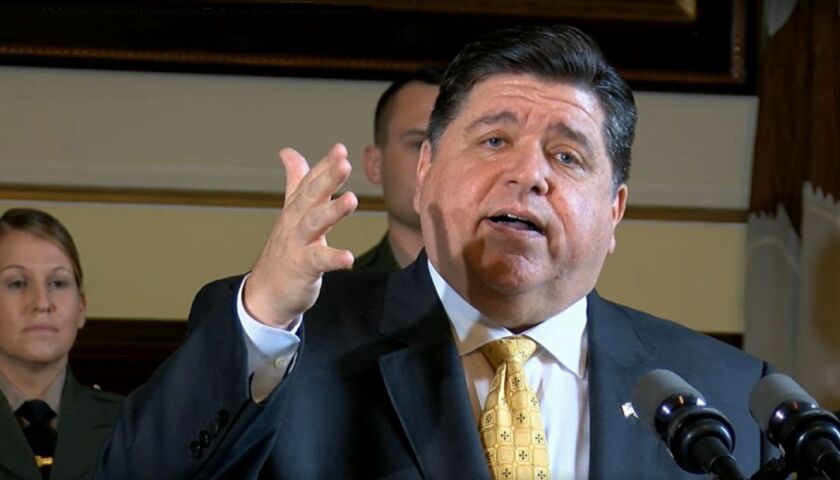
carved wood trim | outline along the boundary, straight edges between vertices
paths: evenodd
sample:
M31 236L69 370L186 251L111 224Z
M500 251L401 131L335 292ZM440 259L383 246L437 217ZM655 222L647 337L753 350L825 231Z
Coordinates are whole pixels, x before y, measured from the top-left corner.
M0 199L9 200L72 202L196 206L251 208L281 208L283 204L283 194L252 192L193 190L121 188L52 186L4 185L0 184ZM712 223L747 223L747 209L722 209L687 207L643 206L629 206L625 214L625 219L644 220L707 222ZM368 196L360 195L358 211L382 212L386 210L382 196Z

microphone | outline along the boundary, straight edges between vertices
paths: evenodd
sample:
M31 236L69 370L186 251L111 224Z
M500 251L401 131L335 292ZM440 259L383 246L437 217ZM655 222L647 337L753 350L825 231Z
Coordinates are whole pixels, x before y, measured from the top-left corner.
M750 413L773 444L780 449L785 462L791 470L808 473L818 473L828 479L840 479L840 422L834 414L824 409L791 378L782 374L770 374L761 379L753 388L750 398Z
M700 393L679 376L668 370L658 369L647 373L640 378L632 390L631 395L632 404L641 422L645 424L662 439L674 460L682 469L692 473L712 473L722 480L746 480L745 476L738 468L732 453L735 442L734 431L730 423L721 412L706 405L706 401Z

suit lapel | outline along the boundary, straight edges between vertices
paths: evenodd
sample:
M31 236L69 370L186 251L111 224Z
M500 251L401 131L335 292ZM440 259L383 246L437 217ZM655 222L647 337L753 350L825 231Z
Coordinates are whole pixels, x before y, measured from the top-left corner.
M32 452L29 448L20 426L5 396L0 392L0 478L6 478L28 480L40 480L41 476L36 466Z
M75 380L71 372L68 368L61 401L61 411L69 414L60 416L58 435L55 456L55 466L51 472L50 480L60 480L82 478L91 470L97 455L98 448L112 423L103 413L97 402L85 388Z
M616 306L603 300L593 291L588 297L588 321L587 326L589 350L588 364L590 410L590 479L637 478L658 478L654 466L661 463L660 457L666 450L658 445L658 439L634 416L627 416L621 407L630 401L630 392L638 377L648 370L644 367L652 360L652 355L639 339L631 318Z
M451 327L429 278L425 254L421 255L412 266L391 276L388 284L381 332L405 343L405 347L379 358L380 370L391 401L425 478L468 478L485 479L489 477L466 388L462 364L451 336ZM632 320L625 311L602 299L593 291L588 298L587 324L590 413L590 479L639 478L657 478L657 466L670 461L658 439L633 416L625 416L622 406L630 401L630 392L637 379L649 369L653 356L640 340Z
M428 479L462 478L487 479L489 474L480 445L478 431L468 398L463 368L452 338L449 321L440 303L429 277L425 254L421 254L412 266L391 276L388 283L381 332L403 342L406 346L380 358L379 366L388 394L424 477Z

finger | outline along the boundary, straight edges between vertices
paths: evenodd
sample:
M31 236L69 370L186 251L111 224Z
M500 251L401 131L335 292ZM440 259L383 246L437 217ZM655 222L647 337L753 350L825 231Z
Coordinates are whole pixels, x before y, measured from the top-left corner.
M327 272L336 270L352 268L354 257L352 253L348 250L334 248L326 246L310 249L310 264L317 272Z
M305 194L308 199L315 202L322 202L332 197L346 182L349 178L352 170L352 166L347 158L336 157L325 159L328 162L325 170L319 174L313 175L312 180L306 183Z
M354 193L350 192L346 192L333 200L314 208L302 219L303 229L298 230L304 238L302 239L304 243L308 243L325 235L334 226L353 212L358 207L358 200Z
M299 218L305 218L311 209L328 202L339 189L349 179L352 168L345 154L340 153L336 155L329 154L317 164L313 168L301 181L296 192L287 198L287 208L293 210L295 216ZM347 151L341 145L343 153Z
M280 150L278 155L284 167L286 175L285 196L287 202L290 197L298 188L302 180L310 170L306 159L298 152L291 148L285 148Z
M348 152L346 146L342 143L338 142L329 151L327 156L334 158L339 158L348 159Z
M347 161L348 155L346 147L342 143L337 143L331 148L323 158L313 165L310 171L308 172L308 180L312 180L319 177L332 168L336 162Z

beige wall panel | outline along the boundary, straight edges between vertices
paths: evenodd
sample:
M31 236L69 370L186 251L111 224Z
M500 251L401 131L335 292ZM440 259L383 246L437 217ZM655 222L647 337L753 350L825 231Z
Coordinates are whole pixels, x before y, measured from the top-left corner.
M383 82L338 80L9 67L0 67L0 166L3 183L124 186L155 188L211 189L274 192L283 188L283 176L275 154L281 146L294 146L314 162L337 140L347 143L355 169L347 187L363 195L377 194L379 189L366 181L360 166L363 147L372 140L372 118L376 100L387 84ZM744 209L747 204L757 103L756 97L638 92L639 119L629 202L634 205L679 206Z
M746 225L635 221L625 221L620 225L617 235L617 250L607 261L598 285L599 293L613 300L683 324L698 330L717 332L742 332L744 324L744 282Z
M177 319L186 318L193 296L202 285L213 279L241 273L249 269L259 254L275 217L275 212L270 210L189 208L75 204L15 203L2 202L1 210L15 206L28 206L45 210L59 218L68 228L75 239L81 255L90 316L110 318ZM384 215L360 212L349 221L337 226L329 236L332 244L359 253L378 241L385 228Z
M280 146L293 145L315 161L337 139L347 143L356 168L348 187L362 195L376 195L379 189L365 181L360 164L362 148L372 137L372 111L385 82L8 67L0 67L0 183L236 190L276 192L283 188L283 176L275 155ZM63 203L38 204L66 222L79 242L87 274L91 316L134 318L184 318L195 290L210 279L241 272L253 264L274 218L273 210L138 206ZM640 112L630 195L632 205L704 207L741 209L746 207L757 100L753 97L651 93L636 94ZM608 297L707 331L741 331L742 321L744 226L643 222L625 222L619 230L619 250L608 262L599 287ZM384 214L359 214L337 227L330 237L337 244L359 253L378 240L385 228Z
M373 110L384 83L378 82L189 74L178 74L13 67L0 67L0 161L4 174L1 182L72 185L92 185L278 192L284 188L282 170L276 154L281 147L292 146L315 162L336 142L346 142L352 158L360 161L364 145L372 139ZM359 167L349 185L356 190L372 189Z
M737 96L675 94L642 92L636 95L639 115L631 172L629 201L631 205L675 206L746 209L748 205L758 101L756 97Z
M33 207L47 210L65 222L78 243L85 271L90 317L182 319L186 317L193 296L201 285L213 279L246 271L256 258L274 220L275 212L270 210L29 203ZM741 225L626 221L618 229L618 250L608 260L598 288L606 297L702 330L724 332L740 332L743 328L743 278L745 227ZM384 214L360 212L336 227L330 235L330 244L360 253L378 241L385 228ZM19 204L1 203L3 209Z

